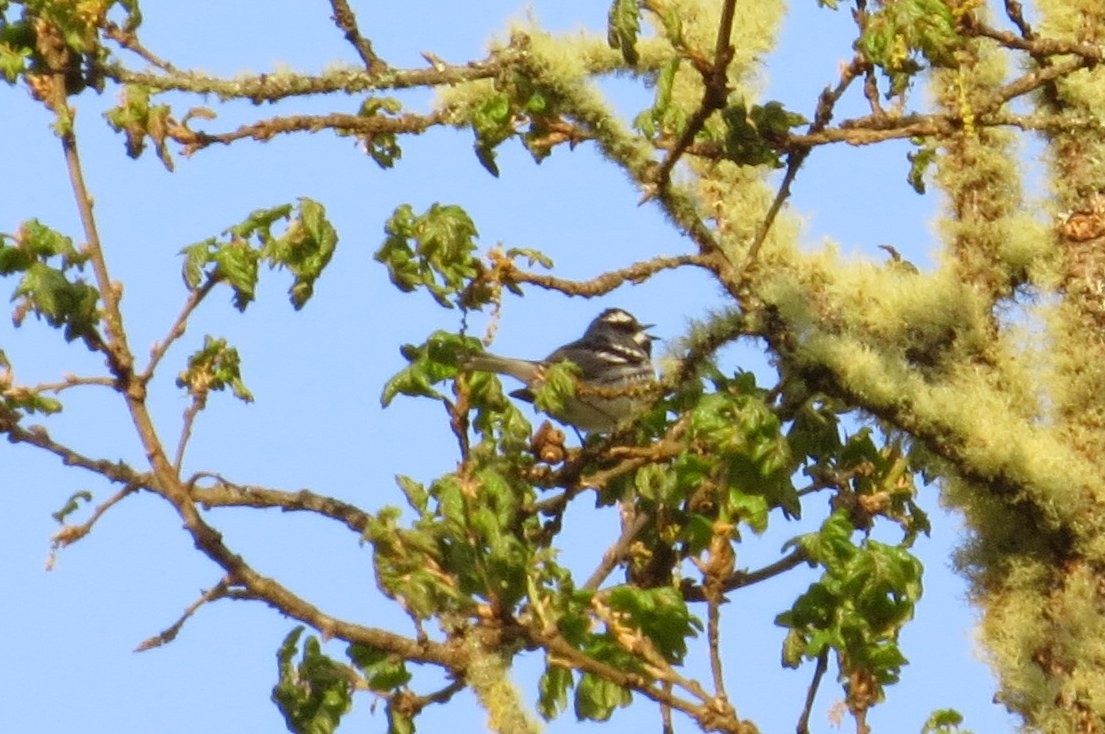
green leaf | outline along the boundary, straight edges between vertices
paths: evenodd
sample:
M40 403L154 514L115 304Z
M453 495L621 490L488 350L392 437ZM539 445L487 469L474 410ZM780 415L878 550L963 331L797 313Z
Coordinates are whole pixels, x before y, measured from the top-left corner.
M627 622L639 630L652 641L656 648L670 663L681 663L687 652L686 638L697 636L697 630L703 629L702 623L690 614L685 600L679 590L673 587L662 587L650 589L641 589L626 585L616 587L610 591L606 599L611 608L623 614Z
M926 190L924 178L926 172L935 161L937 156L937 148L932 144L924 144L914 141L918 146L918 150L907 153L907 158L910 163L910 169L907 180L916 193L924 194Z
M607 680L589 673L584 673L581 677L575 692L574 703L575 714L579 720L585 720L604 721L608 720L616 708L628 706L632 700L632 695L630 691Z
M218 245L218 241L214 238L210 238L186 247L180 252L185 256L182 268L182 276L189 290L196 290L204 279L205 269L208 264L213 262L213 255Z
M167 147L169 125L171 120L171 108L167 105L150 105L152 91L149 87L131 84L124 87L119 105L103 113L106 120L111 128L124 135L127 155L137 159L145 149L147 137L152 141L159 158L168 170L173 170L174 165Z
M496 157L495 148L508 138L516 134L514 123L514 113L510 96L504 93L499 93L489 97L474 109L471 114L470 123L476 136L474 147L478 159L482 166L495 177L499 177L499 170L495 161Z
M51 267L41 262L34 262L27 267L24 275L14 294L14 299L22 299L22 304L17 310L14 320L17 326L22 323L22 314L29 310L55 328L64 327L64 337L68 342L81 337L91 349L100 341L96 328L99 320L98 300L100 292L80 279L71 282L62 270Z
M396 480L403 492L411 508L421 513L425 513L427 509L428 498L429 496L424 486L410 477L403 475L397 475Z
M233 304L240 311L244 311L248 304L254 300L258 276L259 254L243 240L237 239L217 248L214 253L213 260L217 266L216 275L230 285L234 292Z
M970 732L960 728L963 722L963 716L954 709L938 709L933 712L922 727L921 734L970 734Z
M360 644L352 644L347 649L347 654L350 659L361 671L370 687L377 691L388 691L396 689L408 683L412 677L408 670L402 658L392 653Z
M769 165L776 168L782 167L783 163L779 151L781 144L789 133L790 128L807 123L805 118L799 114L787 111L778 101L771 101L765 104L748 107L742 99L738 99L722 110L721 116L726 125L725 144L726 155L732 161L742 165Z
M579 367L569 361L562 361L547 368L540 386L534 390L534 404L537 409L554 416L563 415L567 401L574 397L576 391L577 377L580 372Z
M383 169L391 169L402 154L397 135L393 132L377 132L366 134L361 134L357 136L360 140L366 153ZM389 97L370 97L363 102L358 113L359 117L394 119L394 115L402 110L402 104L399 100Z
M890 94L899 94L906 89L914 76L923 69L921 58L935 66L954 66L955 52L965 41L957 32L955 15L945 0L898 0L881 4L876 11L869 14L856 47L872 63L881 69L891 82Z
M444 399L442 395L432 386L456 376L459 364L468 355L481 349L479 340L442 331L435 331L423 345L404 345L400 351L410 364L394 376L385 384L381 397L381 403L385 408L398 394Z
M538 250L531 248L510 248L505 253L506 257L512 260L519 257L523 257L527 259L527 264L531 266L538 264L547 269L553 268L554 262L549 256Z
M472 254L477 248L475 241L478 233L472 220L460 206L434 204L422 215L415 215L409 204L399 206L385 225L386 239L374 256L377 261L386 265L392 283L406 293L424 287L440 306L454 308L450 299L460 300L467 285L481 273L482 269L479 259Z
M64 523L67 516L78 510L82 501L86 503L92 501L93 497L92 493L86 490L82 490L72 494L61 508L55 512L51 513L51 517L60 523Z
M212 337L207 334L202 348L189 357L186 369L180 373L176 381L177 386L185 388L198 401L204 401L209 391L221 391L229 387L236 397L245 402L253 402L253 396L245 385L240 373L240 358L236 349L229 346L225 339Z
M348 675L339 664L323 654L318 639L312 635L306 638L298 666L294 661L299 639L304 630L303 626L297 626L286 636L277 654L278 668L278 680L272 691L272 699L283 715L289 730L298 734L332 734L337 728L343 715L350 710L352 702L352 687Z
M611 48L620 50L626 63L631 66L636 65L639 57L636 48L636 43L640 30L639 9L638 0L613 0L608 15L608 42Z
M570 669L549 663L539 681L539 690L538 711L545 720L550 721L567 708L568 700L568 693L573 683L573 677Z
M13 315L13 322L18 328L29 312L56 328L62 328L65 339L70 342L80 337L92 350L101 344L97 328L100 316L98 307L99 293L94 287L68 271L81 270L88 256L75 248L71 239L34 219L23 222L16 236L0 235L0 276L22 272L23 276L14 291L13 300L18 302ZM9 395L4 401L11 407L49 413L59 411L62 405L56 399L27 394L22 396ZM56 267L50 262L58 259Z
M336 231L326 216L325 208L314 200L302 197L294 208L289 204L254 211L243 221L223 231L226 241L210 238L186 247L181 251L184 256L182 274L188 289L195 290L210 279L226 281L234 291L234 306L243 311L254 299L262 261L271 268L289 270L294 278L288 293L294 308L301 309L313 294L315 282L332 258L338 239ZM287 220L287 227L279 234L274 233L274 227L283 220Z
M267 260L272 267L287 268L294 275L294 282L288 292L294 308L299 309L312 297L315 282L331 259L338 241L337 232L326 216L325 208L317 202L308 198L301 197L295 214L283 236L270 238L261 249L261 256Z

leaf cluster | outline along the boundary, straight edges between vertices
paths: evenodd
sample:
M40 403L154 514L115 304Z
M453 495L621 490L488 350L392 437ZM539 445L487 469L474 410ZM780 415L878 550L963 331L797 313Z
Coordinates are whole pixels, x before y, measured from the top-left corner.
M189 289L195 291L210 283L225 282L232 288L234 306L241 312L254 300L260 265L266 264L273 269L287 269L294 276L288 295L294 308L301 309L313 294L315 282L330 261L338 240L337 232L328 219L322 204L302 196L296 206L289 204L254 211L246 220L225 230L222 238L210 238L184 248L183 278ZM273 232L279 222L287 222L282 232Z
M93 350L101 343L97 327L100 319L99 291L79 275L88 256L75 248L71 239L36 220L24 222L16 236L0 235L0 276L23 274L11 299L17 303L12 319L18 327L29 312L44 320L53 328L62 328L66 341L81 339Z
M964 39L958 32L955 12L947 0L883 0L867 18L856 47L868 60L882 71L890 82L889 96L903 93L916 75L924 69L923 60L936 67L954 66L955 51L963 46Z
M905 547L892 546L867 538L858 543L854 542L855 527L847 511L837 510L825 521L818 532L799 537L796 542L810 563L823 567L823 576L797 599L791 609L777 616L776 623L788 629L783 651L783 664L796 668L802 659L815 659L828 649L836 651L841 679L849 693L849 705L856 709L865 709L883 699L883 686L897 682L901 668L907 661L898 646L899 631L911 618L922 591L922 565Z
M111 11L118 7L126 14L121 26L128 33L138 28L142 19L137 0L89 0L85 2L73 2L69 0L27 0L23 2L4 2L0 7L0 73L9 84L14 84L24 75L45 76L60 72L64 74L66 94L74 95L89 87L101 92L103 85L101 68L108 55L99 41L100 30ZM32 88L41 89L37 84L32 83ZM15 17L17 7L21 12Z
M475 257L477 230L469 215L459 206L434 203L424 213L416 215L408 203L397 208L385 225L386 239L373 257L386 266L392 283L405 293L424 287L439 305L450 309L456 305L469 306L463 297L466 284L481 272L480 260Z
M253 397L240 376L240 359L237 349L228 345L225 339L208 336L205 336L203 347L188 358L187 368L181 372L176 381L177 386L184 388L199 402L203 404L209 391L222 391L229 387L235 397L246 402L252 402Z

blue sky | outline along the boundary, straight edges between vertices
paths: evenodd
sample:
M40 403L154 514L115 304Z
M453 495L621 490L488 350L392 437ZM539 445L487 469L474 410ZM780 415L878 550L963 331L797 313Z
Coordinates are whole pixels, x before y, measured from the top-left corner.
M539 167L516 145L501 150L499 180L488 176L470 152L470 133L439 131L403 142L404 156L394 171L382 171L348 140L324 133L205 150L167 173L153 155L125 159L122 139L107 129L99 113L116 102L112 93L79 99L78 133L113 278L125 283L124 312L138 354L164 335L184 299L178 250L242 220L249 211L309 196L324 204L341 237L338 252L304 312L294 314L285 297L286 274L264 276L255 305L240 315L219 292L192 319L188 336L169 353L150 403L171 446L187 402L172 380L206 333L227 338L242 353L244 378L258 400L249 406L217 394L196 425L186 467L220 472L233 480L290 489L306 487L371 508L402 502L393 474L428 480L455 465L454 444L437 404L401 399L383 412L378 399L383 382L404 364L396 348L440 328L459 329L459 314L395 291L371 256L382 240L382 223L401 202L420 211L435 201L462 205L475 220L485 249L498 243L545 250L565 277L586 277L627 261L688 251L688 243L589 145L557 151ZM53 572L44 571L55 512L74 491L88 489L101 501L114 490L29 448L0 446L0 586L0 621L7 632L7 662L0 670L0 730L38 734L72 730L100 732L282 731L283 720L268 699L275 676L275 650L293 624L260 604L224 601L201 609L171 645L138 655L132 648L171 624L196 596L221 578L216 568L193 549L173 512L155 496L134 496L107 514L89 537L61 553ZM957 520L940 512L935 488L921 497L934 518L934 534L917 545L927 569L925 595L902 643L913 663L871 718L876 731L916 731L933 708L957 707L978 732L1011 731L1013 720L990 701L995 687L970 635L974 612L964 603L965 583L949 570L950 553L962 536ZM145 43L176 64L222 74L289 68L310 71L357 59L329 21L327 3L156 2L143 3ZM938 198L917 196L906 184L905 145L817 150L798 177L790 207L807 221L804 241L813 249L829 238L856 257L883 257L876 245L890 241L921 266L931 265ZM405 618L376 594L370 555L345 529L318 518L222 509L207 516L260 572L276 577L332 614L406 631ZM555 29L604 28L607 3L560 0L532 1L353 3L364 30L389 64L421 67L423 50L452 62L478 57L509 20L531 13ZM698 273L665 275L593 302L535 290L505 304L496 351L535 357L576 336L600 308L618 305L657 325L653 333L676 338L691 320L724 303L719 290ZM733 704L766 732L792 730L812 669L778 670L782 631L770 622L813 577L798 574L733 598L727 659ZM48 128L49 118L22 90L0 87L0 155L7 182L0 200L0 232L34 216L79 240L79 226L58 143ZM808 115L848 51L849 17L795 1L778 50L766 67L767 96ZM52 434L86 453L141 464L142 452L122 406L107 389L89 388L66 397L66 412L47 423ZM50 381L65 372L102 374L100 360L31 319L19 330L0 318L0 341L22 382ZM585 575L618 523L614 512L579 508L568 516L565 561ZM469 695L419 718L420 731L482 730L483 715ZM775 518L770 533L738 547L738 564L754 567L777 557L782 543L802 529ZM219 127L288 109L172 97L181 107L208 104L219 109ZM385 731L384 717L362 696L342 731ZM614 715L613 728L659 727L655 706L643 702ZM827 679L813 712L813 731L831 731L827 712L843 694ZM649 99L622 80L608 86L628 115ZM769 374L754 347L727 349L728 363ZM354 111L360 100L334 96L309 103L308 109ZM517 678L532 701L534 661L522 660ZM588 730L569 714L548 727L550 732ZM841 112L860 110L858 93L845 100ZM751 642L737 630L754 624ZM806 515L822 516L818 499Z

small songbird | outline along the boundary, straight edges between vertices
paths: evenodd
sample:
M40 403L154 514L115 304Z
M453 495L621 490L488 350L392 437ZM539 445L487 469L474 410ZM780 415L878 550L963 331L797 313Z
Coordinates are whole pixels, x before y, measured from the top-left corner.
M648 388L656 379L651 359L651 343L656 338L646 332L652 325L640 324L630 313L613 307L604 311L593 320L581 338L557 349L543 360L537 361L502 357L488 353L475 355L469 358L463 366L465 370L494 372L513 376L527 386L511 393L514 397L533 402L535 389L541 386L547 366L570 360L579 370L575 395L567 401L562 411L552 417L584 431L609 432L632 418L650 402L651 396Z

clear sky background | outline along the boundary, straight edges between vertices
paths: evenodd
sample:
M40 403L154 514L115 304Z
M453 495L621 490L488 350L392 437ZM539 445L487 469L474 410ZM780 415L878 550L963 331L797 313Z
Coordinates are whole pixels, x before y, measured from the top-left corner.
M397 347L439 329L459 329L459 313L442 310L423 295L401 296L371 256L382 240L382 223L401 202L421 211L435 201L464 206L479 227L481 244L533 247L552 255L563 277L588 277L629 261L692 249L590 145L558 150L538 167L516 143L500 149L500 179L489 177L471 153L471 132L438 131L403 142L404 156L393 171L382 171L349 140L324 133L205 150L168 173L151 153L133 162L99 115L115 98L81 95L77 131L113 278L125 283L124 312L138 354L164 336L185 297L178 250L242 220L250 211L309 196L324 204L341 237L338 252L304 312L294 313L286 300L287 274L263 276L256 303L243 315L230 307L228 291L217 291L193 318L189 334L170 353L150 396L156 419L172 447L187 401L172 379L208 333L237 345L254 405L216 394L196 424L186 469L218 471L232 480L292 490L305 487L373 509L403 501L391 477L400 472L427 481L455 466L455 446L437 404L401 398L384 412L378 400L383 382L404 364ZM258 603L224 601L202 608L171 645L136 655L134 646L163 629L222 574L193 548L172 510L156 496L136 495L112 510L86 539L61 553L53 572L44 571L55 512L74 491L88 489L101 501L114 491L94 476L63 467L39 451L2 443L0 447L0 615L6 654L0 672L0 731L28 734L134 732L180 733L284 730L269 694L276 677L275 650L293 623ZM1010 732L1016 722L991 701L995 686L973 640L964 582L949 569L951 553L963 537L958 520L939 511L936 488L926 488L920 502L933 514L934 533L916 546L927 570L925 595L901 642L912 663L871 718L876 732L916 732L933 708L957 707L975 732ZM933 267L938 196L919 197L906 185L906 144L863 149L817 149L797 179L790 208L806 220L804 240L811 249L833 242L856 258L884 258L877 244L892 243L922 268ZM357 59L330 21L327 2L146 2L142 38L174 64L225 74L289 67L310 72ZM262 574L274 576L333 615L408 632L406 619L376 593L369 552L344 528L316 517L219 509L207 517ZM531 14L555 30L605 29L606 0L488 0L478 3L417 1L352 3L377 52L394 66L424 66L419 51L431 51L451 63L478 58L509 21ZM574 337L603 306L624 306L669 339L725 301L719 290L699 273L667 274L592 302L537 290L505 303L496 352L538 357ZM732 596L726 659L733 705L767 732L792 731L813 669L780 670L778 662L783 631L771 622L815 576L805 570ZM80 240L76 209L48 114L20 89L0 88L0 231L11 232L32 216ZM766 60L765 95L807 115L849 52L849 14L816 8L815 0L794 0L778 51ZM90 388L68 395L65 413L47 422L52 435L87 454L142 464L142 452L120 400L105 388ZM63 373L103 374L101 360L32 319L19 331L0 318L0 342L22 383L55 380ZM565 562L588 574L617 527L616 513L580 505L567 519ZM808 501L805 524L787 524L777 515L768 534L738 546L738 565L754 568L779 557L781 544L825 516L823 497ZM483 714L468 693L416 720L422 732L483 730ZM614 715L609 731L659 730L656 706L643 701ZM212 130L292 108L211 102L220 115ZM363 694L341 731L383 732L387 721ZM844 695L828 676L813 711L813 731L831 732L830 710ZM649 103L650 94L621 79L606 84L628 117ZM771 380L765 362L752 344L724 352L728 367L744 366ZM360 99L335 97L293 105L300 111L356 111ZM537 660L521 660L516 677L532 702ZM600 730L577 722L569 711L547 731ZM855 89L839 107L841 115L864 109ZM172 96L178 114L202 100Z

